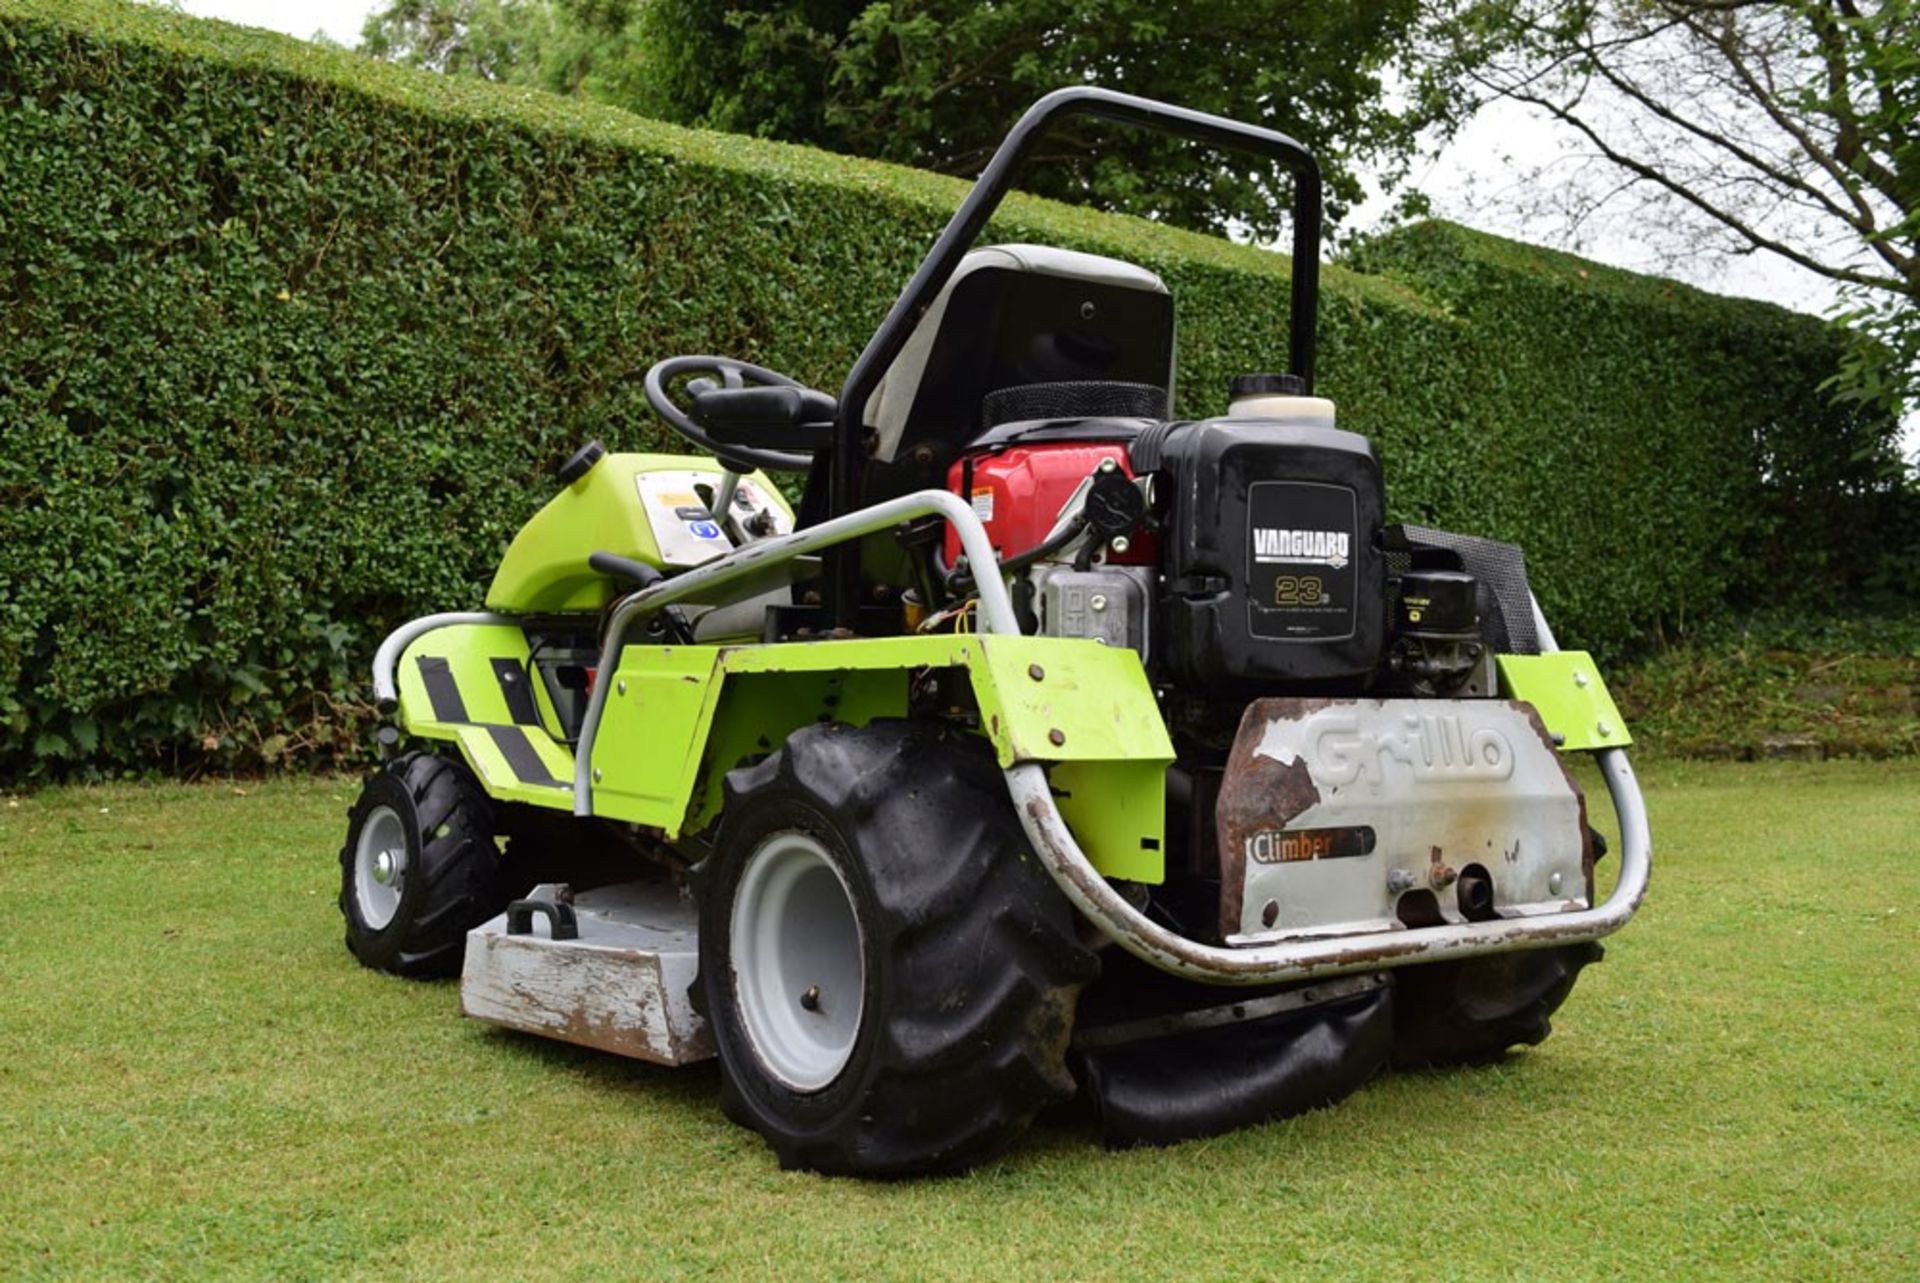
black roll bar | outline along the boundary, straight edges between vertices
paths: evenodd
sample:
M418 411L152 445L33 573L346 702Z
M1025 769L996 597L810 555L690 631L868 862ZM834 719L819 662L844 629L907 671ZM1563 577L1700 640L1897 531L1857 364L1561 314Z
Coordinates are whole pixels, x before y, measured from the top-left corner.
M856 505L865 405L881 378L1001 202L1041 135L1069 116L1090 116L1275 160L1296 178L1292 214L1292 271L1289 312L1289 368L1311 391L1314 367L1318 265L1322 215L1322 185L1317 163L1304 145L1279 132L1114 91L1074 86L1049 93L1028 109L1003 140L975 184L852 367L839 398L829 484L830 516L846 515ZM851 546L831 552L828 589L835 625L852 628L858 600L858 550Z

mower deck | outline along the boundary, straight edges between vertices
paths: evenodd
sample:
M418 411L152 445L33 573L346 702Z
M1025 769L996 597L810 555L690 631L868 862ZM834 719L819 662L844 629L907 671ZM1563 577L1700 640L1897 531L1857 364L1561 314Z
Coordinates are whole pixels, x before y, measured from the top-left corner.
M686 997L698 969L695 907L673 883L637 880L570 896L563 885L543 884L514 906L468 933L461 987L462 1013L495 1024L661 1064L681 1065L714 1055L706 1025ZM577 937L554 939L556 923L566 921L568 908Z

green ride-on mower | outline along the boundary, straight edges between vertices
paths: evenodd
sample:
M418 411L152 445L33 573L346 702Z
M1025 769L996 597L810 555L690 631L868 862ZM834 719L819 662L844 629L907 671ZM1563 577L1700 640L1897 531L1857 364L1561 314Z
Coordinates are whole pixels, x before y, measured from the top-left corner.
M462 1011L485 1021L664 1064L718 1057L726 1113L762 1134L785 1166L875 1176L961 1169L1000 1150L1043 1109L1081 1095L1109 1144L1167 1144L1337 1100L1383 1068L1483 1061L1538 1040L1602 937L1627 922L1647 888L1651 841L1622 722L1587 654L1558 650L1512 545L1389 522L1378 460L1312 391L1321 189L1311 154L1284 134L1110 92L1069 88L1036 103L1009 135L856 362L837 398L736 359L676 356L648 372L647 400L699 455L611 454L591 443L560 468L561 487L510 545L480 612L428 615L393 632L373 662L389 757L353 807L340 865L348 947L367 966L409 976L460 974ZM1044 131L1085 115L1277 161L1294 178L1287 371L1235 377L1220 417L1172 420L1175 308L1154 272L1086 252L972 244ZM1623 838L1616 888L1600 902L1594 867L1605 851L1564 755L1593 751ZM806 474L796 512L765 474Z

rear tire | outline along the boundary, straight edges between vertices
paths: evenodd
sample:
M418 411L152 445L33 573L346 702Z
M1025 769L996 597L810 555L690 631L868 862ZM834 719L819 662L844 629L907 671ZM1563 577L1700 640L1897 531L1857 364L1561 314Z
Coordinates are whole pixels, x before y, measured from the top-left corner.
M701 973L694 992L712 1027L722 1070L723 1104L729 1117L762 1133L784 1166L868 1177L960 1170L990 1156L1026 1127L1038 1110L1073 1095L1065 1059L1078 990L1097 972L1097 960L1077 942L1072 909L1030 852L989 747L975 735L923 725L887 721L862 728L807 726L766 760L728 775L725 811L712 854L694 873L700 916Z
M464 764L430 752L412 752L395 759L369 778L349 814L349 828L340 857L342 880L339 900L348 950L367 967L413 978L452 976L460 971L466 932L501 911L506 903L492 802Z
M1600 944L1592 942L1449 962L1405 967L1395 972L1393 1065L1401 1069L1484 1063L1499 1060L1511 1046L1540 1044L1551 1031L1550 1017L1568 997L1582 968L1604 957Z

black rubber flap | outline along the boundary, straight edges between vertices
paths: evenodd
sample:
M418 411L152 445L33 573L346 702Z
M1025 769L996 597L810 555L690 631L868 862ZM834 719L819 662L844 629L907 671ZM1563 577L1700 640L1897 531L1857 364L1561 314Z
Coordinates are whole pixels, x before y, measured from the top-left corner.
M1492 1062L1516 1045L1537 1045L1550 1034L1550 1018L1570 993L1582 968L1604 958L1604 949L1597 941L1399 968L1394 975L1399 999L1395 1012L1394 1067L1407 1068Z
M1392 988L1383 988L1326 1006L1081 1054L1077 1069L1098 1113L1104 1143L1113 1148L1177 1143L1304 1112L1350 1095L1386 1065L1393 1043Z

